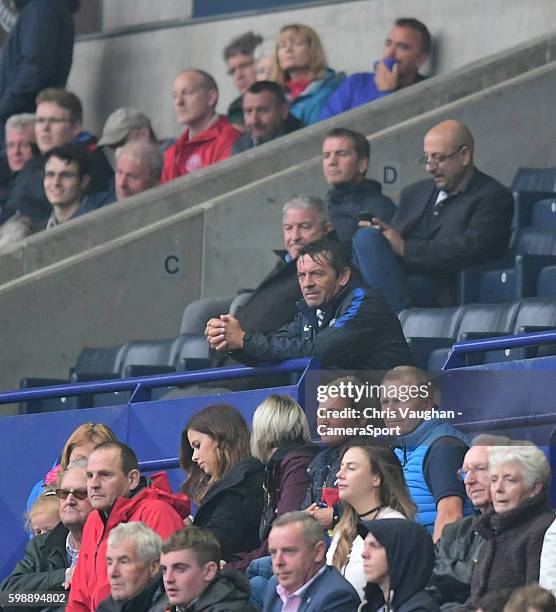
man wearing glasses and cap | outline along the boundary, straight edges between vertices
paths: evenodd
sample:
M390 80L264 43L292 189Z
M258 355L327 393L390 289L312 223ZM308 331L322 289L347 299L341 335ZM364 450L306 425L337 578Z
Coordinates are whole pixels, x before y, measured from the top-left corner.
M59 487L54 492L60 501L60 522L52 531L34 537L27 546L24 558L17 563L12 573L0 585L0 591L11 593L46 591L61 591L69 582L79 555L83 527L92 508L88 499L86 475L87 460L79 460L70 464L62 476Z
M399 207L389 225L376 217L369 221L359 221L360 228L353 240L354 261L360 269L365 280L370 286L380 289L396 312L408 307L449 306L455 304L455 287L456 273L480 263L501 257L508 248L513 210L513 203L510 191L493 178L479 171L473 164L474 143L472 134L462 122L455 120L445 120L429 130L424 139L424 153L419 162L429 173L432 178L410 185L402 191Z

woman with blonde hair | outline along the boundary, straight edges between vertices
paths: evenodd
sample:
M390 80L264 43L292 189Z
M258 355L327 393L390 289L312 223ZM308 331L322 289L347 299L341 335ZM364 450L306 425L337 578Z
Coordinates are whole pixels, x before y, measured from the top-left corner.
M312 28L301 24L292 24L282 27L278 35L276 45L274 67L272 79L282 86L287 91L290 104L290 112L306 125L318 122L323 108L329 97L339 85L344 75L339 75L333 70L328 67L325 53L318 35Z
M351 441L345 445L338 473L338 488L343 510L340 520L334 530L331 544L327 554L327 563L336 567L354 587L362 598L367 581L364 570L361 554L363 550L363 540L357 533L357 522L393 518L414 520L417 506L411 500L404 476L402 467L394 452L388 447L376 445L360 439Z
M65 471L69 464L79 459L87 459L96 446L105 442L116 441L116 437L113 431L107 425L100 423L93 423L89 422L78 426L69 437L66 442L62 451L60 465L61 471Z
M275 518L287 512L300 510L309 481L306 469L319 448L312 444L307 418L299 404L291 397L284 395L269 395L256 409L252 420L251 453L265 464L264 482L263 486L265 499L259 531L261 545L246 555L241 555L241 560L231 566L235 569L245 570L250 561L268 556L267 538ZM247 574L253 576L253 572Z
M187 476L180 489L200 504L192 524L211 530L220 543L222 560L231 561L237 553L248 552L260 544L258 531L263 505L262 481L263 483L263 464L249 454L249 431L245 420L235 407L224 404L216 404L207 407L193 415L186 425L181 435L180 462Z
M42 480L35 484L27 500L27 511L29 512L35 500L43 493L45 486L57 486L59 475L64 471L70 463L79 459L87 459L96 446L104 442L116 441L116 437L113 431L106 424L89 422L79 425L70 435L64 445L60 458Z

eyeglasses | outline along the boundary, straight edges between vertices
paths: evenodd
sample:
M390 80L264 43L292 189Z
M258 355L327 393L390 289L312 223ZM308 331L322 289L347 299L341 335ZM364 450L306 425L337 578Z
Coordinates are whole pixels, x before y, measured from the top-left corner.
M435 154L431 155L430 157L425 154L417 161L421 166L425 167L428 165L433 168L437 167L458 153L466 145L461 145L451 153L447 155Z
M461 469L457 470L457 476L461 481L465 481L467 475L473 473L476 477L488 471L488 466L484 465L479 465L474 467L470 467L466 469Z
M86 489L56 489L55 494L59 499L64 500L71 494L78 500L82 501L87 499L88 494Z
M71 122L71 120L67 118L45 117L37 117L35 120L35 124L41 126L54 124L54 125L63 123L67 122Z
M52 171L44 171L44 177L48 179L54 179L59 178L63 181L73 179L79 177L79 173L67 171L63 171L59 173Z

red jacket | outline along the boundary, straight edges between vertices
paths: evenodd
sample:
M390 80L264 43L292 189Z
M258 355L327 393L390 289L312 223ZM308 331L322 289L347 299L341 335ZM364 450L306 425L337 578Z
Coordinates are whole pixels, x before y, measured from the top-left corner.
M83 530L82 542L76 567L72 580L67 612L94 612L101 601L111 594L107 573L106 558L107 539L110 531L120 523L139 521L156 531L164 540L176 531L184 527L183 519L189 515L191 508L190 500L185 495L175 495L155 487L145 487L130 498L121 497L117 499L106 522L98 511L92 511L87 520Z
M241 134L237 129L233 127L226 117L222 116L207 129L201 132L189 140L189 128L184 132L173 145L169 147L165 153L161 184L179 177L186 175L195 170L206 167L216 162L226 159L231 155L232 147Z

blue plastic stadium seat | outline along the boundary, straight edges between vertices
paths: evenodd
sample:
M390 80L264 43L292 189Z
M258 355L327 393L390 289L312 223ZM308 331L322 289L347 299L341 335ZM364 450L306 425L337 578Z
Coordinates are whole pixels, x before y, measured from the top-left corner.
M123 360L129 347L127 343L120 346L96 348L92 347L86 347L81 350L75 365L70 369L69 380L65 380L37 378L24 378L20 383L20 388L25 388L63 384L69 382L85 382L93 380L119 378ZM20 404L20 413L25 414L32 412L37 412L63 410L92 407L94 403L93 396L86 396L64 398L60 400L42 400L35 402L28 402Z
M537 283L537 291L536 293L537 297L551 297L556 298L556 264L551 266L547 266L542 269L539 275Z
M480 278L478 302L497 302L528 297L535 297L539 273L547 265L556 264L556 229L541 227L525 227L517 230L512 250L514 256L513 267L506 267L485 272Z
M511 331L512 334L520 334L555 329L556 327L556 299L546 298L533 298L524 299L517 303L518 307ZM493 351L485 353L484 358L484 363L493 363L497 362L531 358L537 356L538 346L509 349L502 351Z
M514 202L514 213L512 221L512 228L515 229L531 225L532 212L535 204L539 201L556 197L556 195L552 189L548 191L513 191L512 194Z
M512 190L543 191L549 191L556 192L556 168L532 168L520 167L516 172L511 186Z
M207 321L211 318L218 317L222 314L228 314L233 298L223 297L217 297L215 298L206 298L195 301L186 306L183 315L180 330L180 334L202 334L205 329Z
M511 303L479 304L469 304L462 307L462 313L457 332L457 340L461 341L500 336L511 334L513 329L519 306L519 302L509 302ZM444 363L448 356L449 348L436 350L432 357L435 367L440 363ZM483 362L483 354L470 354L466 359L468 365L476 365Z
M486 304L468 304L462 308L462 314L457 332L458 341L462 341L474 337L487 337L490 335L505 335L511 333L519 305L518 301L509 303Z
M415 364L419 367L426 369L431 352L440 347L450 347L455 340L461 312L461 307L451 307L449 308L413 308L402 311L399 316L402 327Z
M470 303L475 303L485 301L480 299L480 291L481 281L484 274L494 270L505 269L508 265L507 259L499 259L481 263L463 270L458 274L456 290L457 302L462 305Z
M479 289L479 302L494 303L508 302L513 300L515 291L515 269L504 268L487 271L481 275Z
M209 346L204 334L185 334L184 340L178 355L177 364L177 370L179 371L200 369L209 367Z
M96 379L119 377L124 358L129 347L129 342L120 346L95 348L91 347L84 347L81 351L75 365L70 372L70 378L72 382L78 382Z
M533 206L531 216L531 226L539 227L556 231L556 195L552 198L544 199L536 202Z
M174 372L177 364L179 353L187 335L181 333L177 338L158 340L131 341L122 363L121 373L124 378Z

